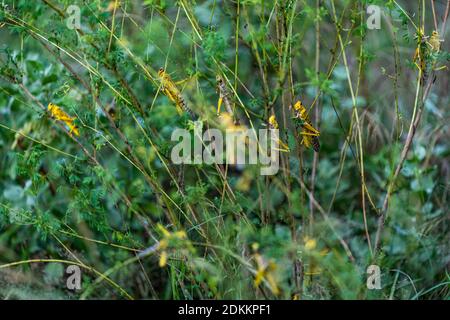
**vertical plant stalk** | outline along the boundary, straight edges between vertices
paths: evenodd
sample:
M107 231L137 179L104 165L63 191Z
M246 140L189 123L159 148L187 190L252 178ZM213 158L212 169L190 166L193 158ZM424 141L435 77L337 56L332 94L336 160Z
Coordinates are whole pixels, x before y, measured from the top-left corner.
M427 98L433 84L434 72L432 70L430 77L429 77L421 99L420 98L420 92L423 74L422 69L419 68L413 112L411 121L405 143L401 153L400 159L393 176L389 184L383 203L381 213L379 217L374 247L375 254L380 251L381 238L381 234L384 228L388 212L389 201L397 178L402 168L410 149L418 126L420 121L423 110L423 106ZM450 0L448 0L441 31L441 36L443 37L445 30L445 26L448 18L450 6ZM423 12L422 21L422 26L424 26L425 20L425 1L423 0L422 3Z
M434 0L430 0L431 4L433 19L434 26L434 30L438 30L437 20L435 10Z
M320 71L320 15L320 0L316 0L316 5L315 38L315 69L317 80L319 79ZM315 186L317 169L319 154L318 152L314 152L313 164L312 168L311 179L311 194L314 199ZM310 207L309 230L310 235L312 236L313 232L314 210L314 206L311 197L310 199L309 205ZM317 129L320 130L320 99L315 108L314 113L314 122ZM320 85L319 81L316 93L317 97L320 92Z
M235 60L234 81L234 91L237 92L238 78L238 64L239 60L238 58L239 42L239 38L240 18L240 0L237 1L236 14L236 19L235 40ZM233 102L233 114L235 111L235 102Z
M116 8L117 10L118 4L118 0L115 0L113 11L113 14L111 28L110 36L109 41L107 53L108 51L108 55L109 53L111 48L112 42L115 26Z
M363 218L365 229L365 233L368 245L369 251L373 254L369 231L368 230L367 219L365 205L365 198L366 192L370 200L370 196L365 182L363 148L362 139L361 124L359 120L359 115L356 98L359 90L360 78L363 59L362 53L363 54L362 40L361 39L359 58L358 75L356 89L356 93L354 92L345 48L338 23L334 1L332 0L331 3L333 12L334 22L336 26L338 38L340 44L341 52L347 76L348 84L352 100L353 109L352 116L356 119L357 139L358 151L359 159L355 159L357 162L360 170L362 203L363 213ZM353 121L351 122L349 135L351 135L353 131Z

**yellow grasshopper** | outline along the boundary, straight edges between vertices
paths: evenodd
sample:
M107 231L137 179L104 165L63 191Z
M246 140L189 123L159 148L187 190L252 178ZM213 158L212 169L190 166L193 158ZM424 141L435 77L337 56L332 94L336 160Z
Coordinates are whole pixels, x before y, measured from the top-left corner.
M162 92L176 105L177 110L180 115L186 112L193 118L195 118L195 114L192 111L187 105L179 90L176 85L173 81L170 76L163 68L159 68L158 75L160 79Z
M69 129L69 133L73 133L77 136L79 136L79 132L78 127L73 123L76 119L75 117L71 117L58 106L52 103L48 103L48 110L50 114L55 120L64 122L68 127Z
M413 61L417 68L423 72L423 78L426 79L427 77L427 58L429 61L429 54L436 54L440 52L441 42L445 41L441 39L438 32L434 30L430 36L424 36L424 29L420 28L416 36L417 43L417 47L414 54ZM445 66L436 69L435 66L436 62L433 60L431 67L432 71L436 71L447 68Z
M271 129L279 129L279 126L277 121L275 115L271 115L268 120L270 130ZM278 138L277 145L280 146L279 152L280 151L284 152L288 152L290 151L289 146L279 139Z
M295 117L293 118L295 121L303 130L299 133L302 135L302 139L301 144L308 148L312 147L316 153L320 151L320 145L318 137L320 136L320 132L312 126L310 119L309 119L307 111L300 100L294 104Z
M433 32L432 30L432 34L430 38L427 42L433 52L440 52L441 42L445 41L441 39L440 40L440 36L438 32L434 30Z
M255 287L259 287L264 281L274 295L278 295L281 293L276 280L277 270L278 266L273 259L267 260L258 252L259 244L255 243L252 246L253 252L254 250L253 258L256 263L256 272L254 282Z
M427 42L428 46L429 46L432 53L436 53L435 54L440 52L441 44L444 40L440 38L438 31L434 30L430 38ZM432 68L433 71L439 71L437 70L447 69L447 66L443 66L436 68L436 61L433 61Z
M217 113L219 116L222 103L224 103L225 107L227 111L230 115L233 115L232 105L229 92L223 79L220 75L216 75L217 87L217 92L219 93L219 97L217 109Z
M231 96L226 84L226 83L222 77L223 76L217 75L216 77L217 87L216 85L216 90L219 95L219 97L217 107L217 115L220 116L222 103L223 105L224 103L226 111L224 114L228 114L233 120L234 125L239 126L241 121L239 119L234 111L234 108Z

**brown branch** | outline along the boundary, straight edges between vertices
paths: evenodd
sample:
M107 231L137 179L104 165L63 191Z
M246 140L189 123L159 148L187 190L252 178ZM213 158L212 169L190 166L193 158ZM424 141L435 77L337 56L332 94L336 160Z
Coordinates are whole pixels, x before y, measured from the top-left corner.
M435 10L435 9L434 1L436 0L430 0L431 4L432 12L433 16L434 30L438 31L437 20Z

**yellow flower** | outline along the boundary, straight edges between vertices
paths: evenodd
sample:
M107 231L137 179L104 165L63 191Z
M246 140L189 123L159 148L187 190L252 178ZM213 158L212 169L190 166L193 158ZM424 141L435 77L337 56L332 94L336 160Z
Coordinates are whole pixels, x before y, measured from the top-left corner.
M162 253L160 253L159 266L164 268L167 264L168 258L168 253L167 249L169 248L171 239L172 240L183 240L187 238L185 231L177 231L172 233L167 230L164 226L158 223L157 225L157 229L162 233L163 237L159 242L158 246L158 250ZM190 244L188 244L188 249Z
M167 239L163 239L161 240L160 241L158 247L158 249L162 250L167 249L168 245L168 241Z
M276 262L270 261L268 267L267 266L266 278L269 284L269 286L271 290L274 295L279 295L280 293L280 291L276 282L274 274L277 268L277 267L275 263Z
M181 239L185 239L187 236L185 232L183 231L178 231L173 234L175 238Z
M304 239L304 245L305 251L311 254L311 260L308 266L305 267L305 275L318 275L322 273L322 268L317 264L320 264L320 258L326 256L329 252L328 248L325 248L319 251L315 250L316 248L317 250L317 241L313 238L306 236Z
M236 183L236 189L240 191L244 191L245 192L249 190L253 179L253 177L251 173L247 171L244 171L242 175L238 180Z
M162 251L160 255L159 266L161 267L165 267L167 263L167 251Z
M165 227L158 223L157 226L158 230L162 233L165 238L170 238L171 234L170 233Z
M218 118L220 122L221 128L228 133L236 133L236 141L238 145L248 145L249 141L247 133L248 127L235 122L232 115L227 112L223 112ZM227 156L227 164L236 164L237 160L237 156L236 152L231 152L226 154Z
M105 11L110 12L112 12L118 9L121 5L120 1L116 1L114 0L109 2L108 6Z
M235 132L244 131L248 129L245 125L241 125L236 123L233 119L233 117L230 113L226 112L223 112L219 117L222 127L226 130L230 130L228 131Z
M277 266L273 260L266 262L260 254L256 253L253 255L257 265L257 270L255 275L254 284L256 288L265 280L266 280L269 288L274 295L279 295L280 293L277 283L275 279L275 273Z
M304 238L305 246L305 250L310 251L314 250L315 249L317 245L317 241L315 239L307 237Z

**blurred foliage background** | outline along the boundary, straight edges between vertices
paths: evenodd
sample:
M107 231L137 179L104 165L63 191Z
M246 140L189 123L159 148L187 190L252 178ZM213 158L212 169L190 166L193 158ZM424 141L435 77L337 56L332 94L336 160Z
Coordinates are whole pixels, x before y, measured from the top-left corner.
M449 251L449 104L448 41L439 41L440 50L431 43L433 29L445 40L448 33L448 1L252 0L218 1L170 0L69 0L4 0L0 9L0 295L4 299L194 299L446 299L450 298ZM280 126L281 138L291 150L281 153L280 171L274 176L262 176L257 165L175 165L170 162L171 134L175 128L193 129L188 114L179 114L162 89L158 71L162 66L172 78L187 104L204 126L224 129L235 124L225 121L225 107L219 117L216 113L219 94L217 75L223 79L235 118L245 127L267 128L268 118L274 114ZM320 130L320 153L302 146L291 106L299 99L307 108L313 125ZM66 268L73 263L82 268L82 290L68 290ZM381 268L381 290L367 290L367 266L374 264ZM72 118L79 136L46 108L52 102ZM368 5L380 6L380 29L368 29ZM81 27L73 29L70 24L79 7Z

